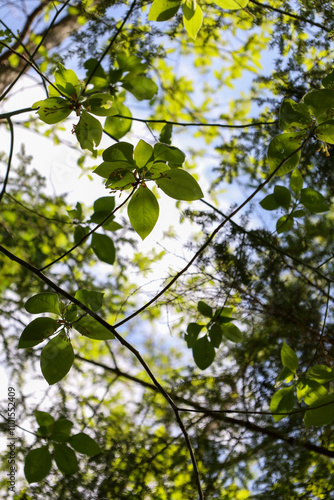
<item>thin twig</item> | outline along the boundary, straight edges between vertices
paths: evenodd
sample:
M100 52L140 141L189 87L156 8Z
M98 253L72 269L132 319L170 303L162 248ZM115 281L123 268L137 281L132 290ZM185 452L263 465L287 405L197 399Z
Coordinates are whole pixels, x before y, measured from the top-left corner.
M123 206L124 206L131 197L136 189L136 186L135 186L125 200L112 211L108 216L104 218L102 222L98 224L84 236L80 239L80 241L73 246L67 251L56 259L51 262L38 270L43 271L61 260L68 255L74 250L78 247L98 229L110 219L114 214L117 211Z
M7 166L5 178L4 180L2 189L0 193L0 203L5 193L6 187L8 182L11 165L13 153L14 143L14 130L12 122L10 118L11 117L7 117L7 121L9 125L10 131L11 140L10 141L10 149Z
M311 131L309 135L304 140L300 146L279 163L279 164L271 173L266 180L259 184L252 194L248 196L246 200L239 205L223 222L218 225L182 270L178 272L164 288L143 306L115 325L116 328L127 322L142 312L155 302L160 297L185 273L199 256L209 245L216 235L226 224L228 222L248 204L264 186L266 186L284 164L299 151L301 150L306 143L313 135L313 131Z

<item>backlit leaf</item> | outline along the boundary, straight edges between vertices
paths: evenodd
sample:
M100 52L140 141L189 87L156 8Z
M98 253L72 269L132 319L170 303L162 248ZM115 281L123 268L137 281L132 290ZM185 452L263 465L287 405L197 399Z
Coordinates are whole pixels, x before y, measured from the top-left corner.
M35 295L27 300L24 307L25 307L26 311L32 314L37 314L45 312L48 312L60 315L58 298L58 294L45 292L46 293L40 293Z
M280 389L273 395L270 405L270 410L272 413L276 412L289 413L293 408L295 399L294 396L294 386ZM275 422L279 421L288 415L272 415Z
M186 1L182 7L183 11L183 19L184 25L188 34L191 39L195 40L198 32L202 25L203 19L203 13L200 7L196 1L194 10Z
M48 344L43 349L41 353L41 369L44 377L49 384L50 385L54 384L62 379L69 372L74 360L74 354L72 346L66 337L65 333L62 332L48 342Z
M210 366L214 360L215 356L215 350L213 344L209 340L207 336L205 336L195 341L192 348L194 360L197 366L202 370L204 370Z
M148 20L151 21L159 21L159 22L168 20L172 18L177 12L181 4L181 1L167 0L154 0L151 6L149 13Z
M296 373L299 361L297 356L293 349L287 344L284 342L282 347L281 350L281 358L283 366L284 366L290 370L291 372Z
M109 94L96 93L89 97L82 105L91 113L98 116L111 116L115 115L120 111L114 106L113 97Z
M306 428L310 427L312 425L317 426L321 426L329 424L334 420L334 395L328 395L314 401L306 412L305 411L304 421ZM320 406L320 408L316 407Z
M43 446L29 451L25 459L24 473L26 478L29 483L39 482L45 477L47 476L50 471L52 463L50 454L47 446Z
M298 165L301 153L300 149L298 150L301 144L300 134L294 133L285 133L278 135L271 140L268 150L268 161L270 172L276 171L275 175L279 176L284 175L294 169ZM280 169L276 170L280 165Z
M158 186L170 197L179 200L183 200L190 201L199 199L204 196L200 187L194 178L187 172L183 170L179 169L174 169L160 175L163 176L155 181Z
M74 474L78 469L78 463L76 455L74 451L70 448L64 444L54 443L54 458L59 469L59 470L65 474Z
M102 305L104 293L93 291L81 289L82 290L78 290L75 294L75 298L76 298L85 305L92 310L96 312L97 311L102 307Z
M90 316L85 316L78 321L73 323L73 327L81 334L91 339L96 340L104 340L113 339L114 335L105 327L98 322Z
M91 115L83 110L79 121L75 128L75 133L78 140L82 149L87 149L93 153L95 157L96 155L95 147L99 145L101 140L103 131L101 123L95 118Z
M72 436L69 440L70 445L78 452L90 456L94 456L98 454L102 451L100 447L97 442L85 433L81 432Z
M54 124L66 119L73 110L69 101L63 98L59 97L52 97L44 100L36 102L32 107L40 106L37 112L42 121L48 124Z
M56 331L59 326L56 320L46 317L41 317L35 319L27 325L20 336L18 348L30 348L42 342Z
M94 233L92 237L91 247L93 251L98 258L100 260L109 264L113 264L115 260L115 248L113 242L109 236L103 234Z
M304 188L301 192L300 201L310 212L315 213L319 213L326 212L330 209L326 203L325 199L322 194L312 188Z
M159 217L159 204L154 194L146 187L140 186L138 190L134 193L129 202L127 210L131 225L143 240L147 237L153 229Z

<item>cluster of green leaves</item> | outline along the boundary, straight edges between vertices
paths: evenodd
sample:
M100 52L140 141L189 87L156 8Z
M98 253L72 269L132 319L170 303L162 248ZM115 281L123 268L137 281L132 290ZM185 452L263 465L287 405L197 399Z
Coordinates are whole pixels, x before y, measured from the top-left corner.
M39 108L37 112L41 120L48 124L54 124L64 120L74 111L80 118L77 124L73 125L73 132L76 136L82 149L88 149L96 158L97 154L96 147L101 143L103 128L100 121L92 115L109 118L121 112L127 116L129 115L128 109L121 102L115 107L114 102L116 91L116 84L119 83L139 100L150 99L157 93L158 88L154 81L142 74L148 69L137 56L128 56L121 52L117 57L118 69L111 69L108 76L96 59L89 59L85 65L87 72L86 80L80 81L74 70L66 69L61 63L55 73L55 83L48 86L49 95L47 99L38 101L33 104L32 108ZM120 119L106 122L106 131L111 134L118 125ZM86 91L86 82L90 81L94 91ZM130 129L123 125L121 134L123 135ZM111 90L112 94L106 91Z
M37 433L41 438L47 440L48 444L41 447L30 450L25 458L24 473L26 478L29 483L39 482L47 476L51 469L53 458L59 470L64 474L73 474L77 472L78 468L78 461L75 451L90 457L97 455L102 451L98 443L87 434L82 432L71 435L71 431L74 423L65 418L54 419L54 417L47 412L36 410L34 413L39 426ZM54 449L51 455L49 448L50 443Z
M6 29L4 30L0 30L0 42L2 41L7 44L9 44L12 42L13 36L13 35L10 30ZM5 47L4 45L0 43L0 54Z
M323 195L311 187L303 188L303 178L299 171L296 167L292 172L290 178L290 190L284 186L280 185L276 185L273 192L265 197L260 203L263 209L270 211L280 208L288 212L277 220L276 226L276 230L278 234L291 230L294 225L294 220L302 218L309 213L314 214L327 212L329 208Z
M27 325L20 336L18 348L31 348L52 337L44 347L41 352L40 364L42 373L47 382L51 385L56 383L65 377L73 365L74 359L74 353L70 338L70 332L73 328L84 336L91 339L100 340L112 339L113 335L109 331L90 316L83 312L74 304L65 304L56 293L38 293L28 299L25 304L26 311L31 314L52 313L57 319L50 317L38 317ZM94 312L99 311L102 306L103 293L89 290L78 290L75 294L75 298Z
M77 222L74 233L74 240L75 244L82 243L90 231L89 223L101 224L104 231L114 232L122 227L119 223L115 222L114 217L112 214L115 208L115 199L111 196L106 196L95 200L93 207L94 211L89 220L83 223L83 216L82 205L78 202L75 208L76 209L68 210L68 213L73 220ZM116 253L113 241L108 235L96 232L91 235L90 247L99 260L112 265L114 263Z
M233 307L219 307L214 312L213 308L203 301L199 301L197 305L198 312L203 316L210 319L206 324L196 323L190 323L187 328L187 332L185 338L188 348L192 349L195 363L201 370L205 370L213 363L216 353L215 349L219 349L224 337L233 342L241 342L243 338L242 334L238 327L231 322L237 318L231 317ZM208 330L206 334L198 338L200 333L204 329Z
M107 188L114 190L136 189L128 205L128 215L132 226L143 240L152 230L158 220L159 212L159 205L155 195L147 186L146 182L153 181L168 196L177 200L183 200L190 201L202 198L203 194L200 187L194 178L187 172L182 169L182 165L185 159L184 153L178 148L162 143L156 143L153 147L141 139L135 147L128 142L119 142L106 149L103 153L104 162L97 167L94 172L107 180L105 184Z
M281 106L279 116L279 127L285 132L274 137L269 145L268 152L268 161L270 172L275 171L284 160L290 155L292 156L286 161L282 165L274 175L282 176L294 169L298 165L301 155L301 151L300 147L303 141L307 136L314 137L324 143L322 149L327 152L327 143L334 144L334 91L333 87L334 77L334 72L322 80L324 88L317 90L313 89L304 96L298 104L291 99L284 100Z
M284 383L288 385L276 391L271 400L270 409L273 413L276 412L288 413L293 409L295 401L295 390L299 404L303 401L310 408L305 412L304 421L306 428L312 425L319 426L330 424L334 419L334 396L328 386L330 382L334 380L334 370L325 365L316 365L311 367L304 373L297 374L299 362L297 355L294 350L284 342L281 351L281 358L283 367L276 379L276 388ZM278 414L272 416L276 422L287 416Z
M148 18L151 21L156 21L161 22L169 20L175 16L182 4L183 22L188 35L191 39L195 40L203 22L203 11L196 0L154 0L151 6ZM246 7L249 1L250 0L214 0L214 3L219 7L226 10L238 10Z
M334 71L322 80L323 88L318 90L314 89L304 95L299 104L291 99L284 100L280 108L279 117L279 128L285 132L274 137L269 144L267 155L270 173L275 172L275 176L282 176L292 171L290 182L291 191L285 187L279 185L275 186L274 192L265 197L260 203L265 210L273 210L282 208L288 212L277 221L276 228L277 232L281 233L292 229L294 225L294 219L303 218L308 211L313 214L327 212L329 208L323 195L318 191L310 187L303 188L303 178L297 167L301 157L301 145L308 139L314 138L322 142L320 149L329 157L328 144L334 144Z

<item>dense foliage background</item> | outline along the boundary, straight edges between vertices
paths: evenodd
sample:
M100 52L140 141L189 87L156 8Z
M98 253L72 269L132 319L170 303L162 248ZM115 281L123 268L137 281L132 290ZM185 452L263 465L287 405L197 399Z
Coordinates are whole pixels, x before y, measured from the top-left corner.
M0 410L3 451L0 466L0 490L3 498L28 499L257 499L334 499L333 292L333 201L334 87L333 56L334 17L332 2L230 0L194 1L164 0L123 2L98 0L72 1L0 1L0 123L1 127L0 254L1 360L10 379ZM63 174L56 197L43 177L44 167L60 150L75 153L77 175ZM79 176L90 180L86 198L99 191L91 204L62 194L80 184Z

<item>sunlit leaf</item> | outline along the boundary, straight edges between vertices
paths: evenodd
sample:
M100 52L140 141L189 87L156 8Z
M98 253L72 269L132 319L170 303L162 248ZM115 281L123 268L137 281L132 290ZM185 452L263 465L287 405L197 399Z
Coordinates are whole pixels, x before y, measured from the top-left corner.
M60 97L51 97L41 101L36 102L32 107L40 106L37 112L42 121L48 124L54 124L66 119L73 110L73 108L68 100Z
M273 396L271 400L270 407L270 411L273 413L277 412L280 413L289 413L293 409L295 400L294 395L294 386L285 388L279 389ZM277 422L286 417L288 415L273 415L274 422Z
M276 171L275 175L279 176L284 175L294 169L298 165L301 153L300 149L301 143L301 139L300 134L292 133L285 133L274 137L270 143L268 150L268 162L270 169L270 173Z
M193 5L189 6L190 5L186 2L182 4L183 14L183 21L188 35L191 39L195 40L198 32L202 25L203 19L203 13L200 7L196 1L195 4L195 9L192 8Z
M179 169L174 169L160 175L163 176L155 181L158 186L170 197L179 200L183 200L190 201L199 199L204 196L200 187L194 178L187 172L183 170Z
M177 12L181 4L181 1L167 0L154 0L151 6L149 13L148 20L151 21L165 21L171 19Z
M133 194L127 208L129 218L132 226L142 239L145 239L153 229L159 217L159 204L154 194L146 187L140 186L138 190Z
M295 373L298 367L298 362L299 364L298 358L295 352L289 345L284 342L282 347L281 350L281 356L282 364L292 372Z

